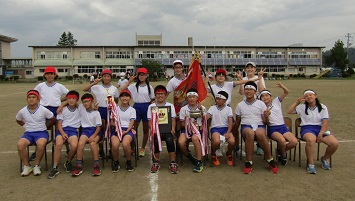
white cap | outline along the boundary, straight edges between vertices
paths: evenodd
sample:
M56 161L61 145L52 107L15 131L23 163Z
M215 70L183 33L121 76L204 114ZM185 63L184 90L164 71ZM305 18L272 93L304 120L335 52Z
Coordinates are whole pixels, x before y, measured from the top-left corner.
M244 66L247 67L249 65L253 65L251 66L256 67L256 64L253 62L249 62Z
M124 71L123 73L122 71L120 74L120 77L124 77L125 75Z
M183 65L183 62L180 60L176 60L173 62L173 66L177 63L181 63L179 64Z

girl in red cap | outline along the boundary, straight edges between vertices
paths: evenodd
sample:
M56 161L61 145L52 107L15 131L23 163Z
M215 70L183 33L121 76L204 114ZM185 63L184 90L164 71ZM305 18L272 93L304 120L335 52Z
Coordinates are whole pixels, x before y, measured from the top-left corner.
M102 125L101 129L104 134L106 127L106 122L108 118L107 98L108 96L112 96L113 97L115 102L118 103L118 96L119 98L118 90L116 87L111 84L112 76L112 72L108 69L106 69L101 72L102 77L100 78L95 79L94 82L85 87L84 87L83 91L93 93L96 97L96 98L98 105L98 110L100 113L102 121ZM100 157L104 158L105 154L103 150L103 146L104 145L100 144ZM97 84L102 80L102 84L98 85Z
M151 102L155 100L154 90L152 86L149 84L148 77L148 70L145 68L139 68L137 72L139 74L135 76L131 76L129 79L129 82L125 84L126 85L121 88L123 89L127 89L131 92L134 103L133 107L136 109L136 124L135 129L137 130L140 122L142 119L143 125L143 137L142 146L140 150L139 156L141 157L145 156L145 147L147 143L148 139L149 126L148 123L147 114L148 108L151 103ZM134 84L128 85L137 77L138 75L138 79L136 83L137 84Z

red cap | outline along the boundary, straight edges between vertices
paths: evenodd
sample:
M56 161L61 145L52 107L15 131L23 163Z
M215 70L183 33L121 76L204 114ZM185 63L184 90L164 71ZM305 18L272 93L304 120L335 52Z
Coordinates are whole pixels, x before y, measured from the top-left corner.
M128 93L131 97L131 92L129 90L125 89L121 91L120 94L121 97L121 94L126 93Z
M137 72L137 73L141 73L148 74L148 70L145 68L139 68Z
M45 74L48 73L52 73L56 74L56 70L55 67L51 66L49 66L45 68L44 72Z
M226 75L226 70L222 69L218 69L215 74L218 75L218 74L222 74Z
M102 71L101 75L108 74L111 76L112 76L112 74L111 70L107 69L106 69Z

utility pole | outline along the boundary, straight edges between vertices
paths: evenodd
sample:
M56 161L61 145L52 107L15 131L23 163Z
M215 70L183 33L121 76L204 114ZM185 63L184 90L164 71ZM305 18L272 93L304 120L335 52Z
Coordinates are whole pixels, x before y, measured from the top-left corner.
M349 49L352 44L351 42L350 44L350 40L353 38L352 35L353 34L355 33L347 33L345 37L347 38L347 45L346 49L347 53L347 58L346 59L350 58L349 57ZM346 70L348 70L348 64L346 64Z

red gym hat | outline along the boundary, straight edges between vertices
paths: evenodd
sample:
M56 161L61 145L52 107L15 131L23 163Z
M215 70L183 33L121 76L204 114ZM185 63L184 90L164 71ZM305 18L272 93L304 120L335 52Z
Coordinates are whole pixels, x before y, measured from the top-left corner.
M131 92L129 90L125 89L121 91L119 96L121 97L122 94L125 93L129 94L131 97Z
M49 66L45 68L44 73L44 74L48 73L52 73L56 74L56 70L55 67L51 66Z
M215 74L218 75L218 74L222 74L226 75L226 70L222 69L218 69Z
M108 74L111 76L112 76L112 74L111 70L107 69L106 69L102 71L101 75Z
M148 70L145 68L139 68L137 72L137 73L141 73L148 74Z

